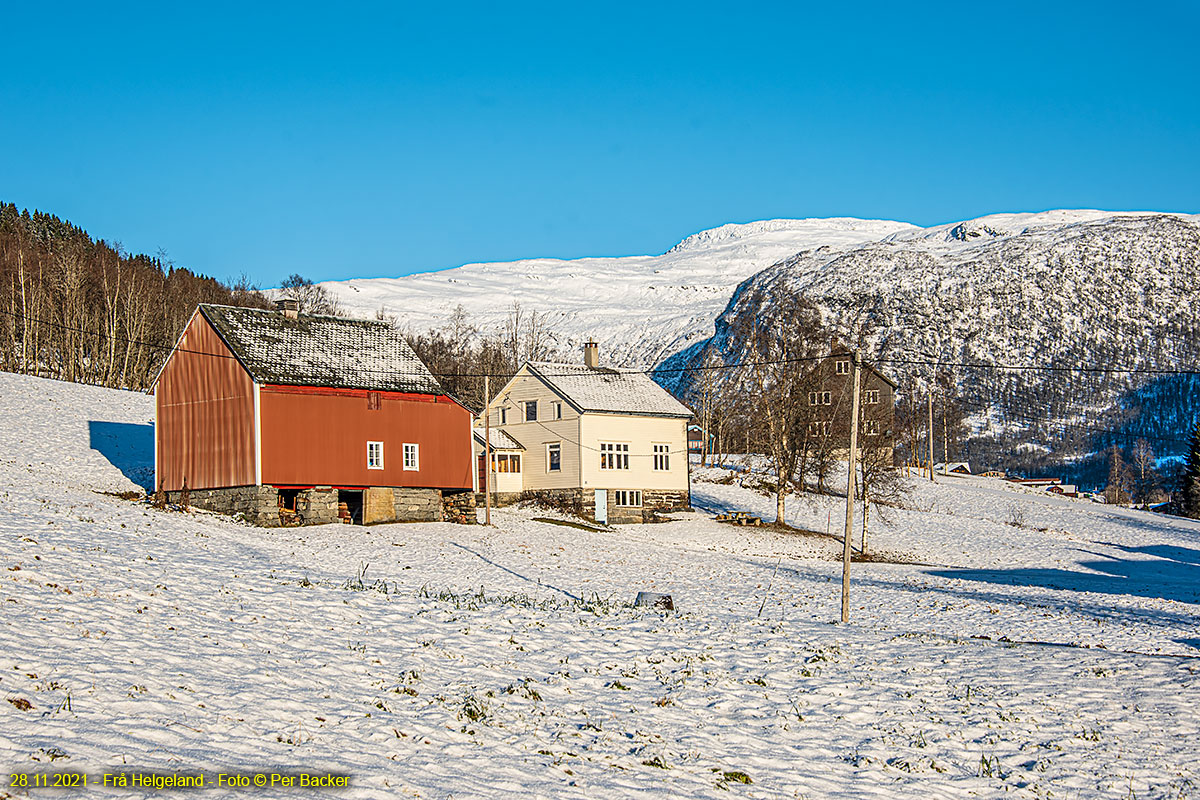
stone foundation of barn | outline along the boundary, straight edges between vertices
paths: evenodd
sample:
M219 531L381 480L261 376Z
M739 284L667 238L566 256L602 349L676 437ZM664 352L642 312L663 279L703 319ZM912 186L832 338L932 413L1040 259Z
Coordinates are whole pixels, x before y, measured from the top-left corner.
M339 490L328 485L304 489L281 489L271 486L246 486L226 488L189 490L187 501L190 506L233 516L255 525L269 527L342 523L349 512L339 501ZM361 504L355 503L356 516L352 516L353 521L366 525L393 522L448 521L466 524L475 524L475 495L470 489L460 491L416 488L370 487L352 491L356 498L361 491ZM182 491L166 492L167 503L180 504L183 500Z

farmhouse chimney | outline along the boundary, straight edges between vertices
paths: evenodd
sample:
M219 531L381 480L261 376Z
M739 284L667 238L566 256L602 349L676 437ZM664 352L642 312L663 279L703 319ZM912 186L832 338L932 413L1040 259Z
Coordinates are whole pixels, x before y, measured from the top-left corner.
M598 344L592 339L585 343L583 350L585 367L594 368L598 368L599 364L599 355Z
M291 298L282 298L275 301L276 309L290 319L298 319L298 300Z

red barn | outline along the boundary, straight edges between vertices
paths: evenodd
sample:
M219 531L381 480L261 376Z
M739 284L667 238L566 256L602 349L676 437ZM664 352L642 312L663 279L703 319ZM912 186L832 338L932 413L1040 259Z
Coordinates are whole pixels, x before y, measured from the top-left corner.
M191 505L237 515L260 525L349 521L360 523L453 519L474 522L471 413L445 392L398 331L376 321L296 314L294 301L280 301L277 311L203 304L198 307L155 380L156 416L156 481L174 502L186 485Z

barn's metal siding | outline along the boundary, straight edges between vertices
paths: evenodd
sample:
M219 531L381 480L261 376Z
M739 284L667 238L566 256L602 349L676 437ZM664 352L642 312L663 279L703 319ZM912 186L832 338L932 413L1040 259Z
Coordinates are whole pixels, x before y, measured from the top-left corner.
M255 481L254 416L253 381L232 355L203 316L197 313L193 317L160 375L155 389L156 407L157 482L168 491L180 490L185 479L189 488L198 489L253 485Z
M470 443L471 415L464 407L443 396L380 392L380 409L370 410L367 391L266 385L260 387L262 483L280 486L359 486L470 489L473 485ZM367 469L367 441L384 442L384 469ZM402 456L404 443L419 444L419 471L404 470Z

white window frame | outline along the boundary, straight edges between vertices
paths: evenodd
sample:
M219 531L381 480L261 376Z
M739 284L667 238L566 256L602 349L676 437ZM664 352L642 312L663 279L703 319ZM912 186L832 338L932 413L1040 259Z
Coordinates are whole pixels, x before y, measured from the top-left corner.
M809 435L827 437L831 435L831 421L813 421L809 423Z
M652 443L653 463L653 470L660 472L670 472L670 445L662 443Z
M523 402L524 412L522 419L523 422L534 422L538 421L538 400L529 400Z
M878 404L880 401L880 391L876 389L869 389L864 392L867 405L868 404Z
M871 436L879 435L879 424L877 420L864 420L863 427L864 435Z
M420 460L419 453L419 443L403 443L403 469L406 471L419 471L419 464Z
M633 508L642 507L642 492L639 490L615 490L612 492L613 498L613 506L618 507Z
M842 375L846 374L850 374L850 360L839 360L835 362L835 368L836 374Z
M546 469L547 473L562 471L562 449L561 442L550 442L546 444ZM558 467L552 467L551 450L557 450L558 454Z
M384 470L384 450L382 441L367 441L367 468L370 470ZM373 458L373 448L378 449Z
M629 443L619 442L600 442L600 471L629 471L630 447Z
M555 402L552 404L554 412L554 419L559 420L563 418L563 402Z

